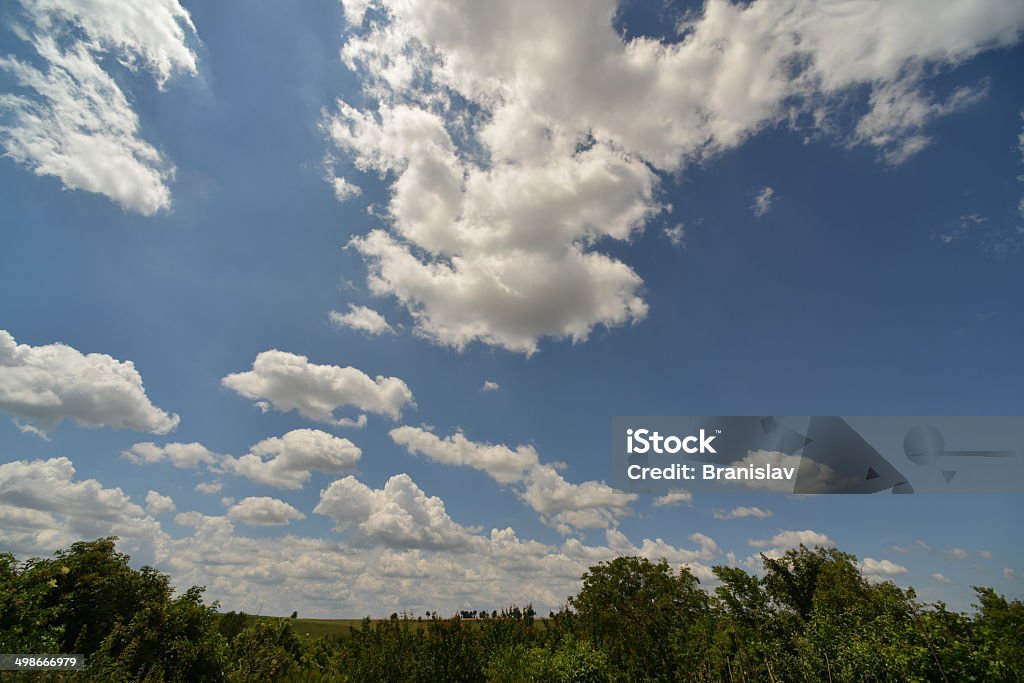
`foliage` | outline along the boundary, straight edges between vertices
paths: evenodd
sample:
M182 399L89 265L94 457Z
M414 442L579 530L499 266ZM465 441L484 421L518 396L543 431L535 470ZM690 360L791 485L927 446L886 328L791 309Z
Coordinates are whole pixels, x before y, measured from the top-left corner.
M88 654L88 669L82 681L279 681L302 683L329 681L492 681L506 683L544 682L653 681L1017 681L1024 680L1024 604L979 587L974 614L950 612L944 604L920 604L913 589L865 580L854 556L832 548L795 548L776 558L763 557L763 577L736 567L713 567L718 586L707 593L688 569L636 557L621 557L597 564L583 575L581 590L551 619L538 620L532 607L466 611L468 619L394 613L394 619L364 620L342 636L319 637L296 632L303 620L214 613L217 606L203 604L203 588L193 587L176 596L166 576L149 567L134 570L115 548L115 538L77 543L47 559L18 560L0 553L0 651ZM38 676L27 674L12 680L38 680Z

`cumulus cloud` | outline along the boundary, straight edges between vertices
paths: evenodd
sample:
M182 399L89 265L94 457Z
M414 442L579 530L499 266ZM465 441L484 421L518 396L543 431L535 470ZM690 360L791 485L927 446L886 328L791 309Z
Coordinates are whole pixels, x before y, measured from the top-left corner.
M65 457L44 460L25 461L19 460L0 465L0 543L6 550L19 554L48 554L54 550L82 539L116 535L122 538L124 548L141 554L141 560L150 562L166 538L156 521L119 488L106 488L94 479L78 480L71 460Z
M938 572L931 574L931 578L936 581L940 583L947 585L953 583L950 579L946 577L942 574Z
M21 92L0 93L0 110L8 114L0 125L0 142L6 154L38 175L56 176L65 187L103 194L128 209L148 216L171 205L167 183L173 176L174 168L153 145L141 138L139 120L127 96L103 64L109 56L135 72L141 68L150 71L160 89L174 72L196 73L196 57L185 40L196 33L188 12L175 0L146 0L142 4L118 0L98 4L84 0L57 2L46 0L21 0L23 24L16 33L29 44L42 64L40 68L14 57L0 58L0 70L9 73Z
M642 36L625 41L615 27L616 2L597 0L581 11L577 3L536 0L481 8L461 0L400 2L381 0L350 9L350 31L341 52L344 63L364 80L365 109L340 101L326 123L335 145L362 171L376 172L390 181L389 227L352 240L368 264L371 291L395 297L412 315L420 335L458 349L476 341L530 354L544 337L586 340L595 326L611 327L641 320L647 315L640 277L626 264L601 252L608 240L630 241L662 208L658 198L659 176L736 147L764 127L782 124L834 135L843 145L874 144L889 163L899 163L923 148L927 123L975 101L985 88L965 87L939 103L926 90L934 65L954 66L986 49L1016 43L1024 20L1024 9L996 0L967 3L902 0L883 3L853 0L840 6L809 0L741 3L712 0L664 40ZM852 131L840 124L859 87L869 92ZM378 21L362 22L367 5L377 8Z
M108 355L95 353L84 354L69 346L59 343L33 347L25 344L18 344L6 330L0 330L0 410L32 422L44 429L51 429L65 419L73 419L78 425L86 427L107 427L164 434L178 426L179 417L155 407L146 395L141 376L131 361L120 361Z
M539 463L538 454L532 446L524 445L513 448L503 445L475 442L468 439L460 432L442 439L426 429L416 427L404 426L389 431L389 435L395 443L404 447L410 454L422 456L441 464L471 467L485 472L499 483L508 484L521 481L527 471Z
M284 489L299 489L310 479L312 471L338 473L353 469L361 458L362 450L346 438L340 438L319 430L311 429L297 429L278 437L265 439L252 446L249 453L236 459L230 457L224 461L223 468L256 482Z
M1003 578L1009 580L1013 580L1017 578L1016 572L1011 568L1004 568L1002 574Z
M69 460L62 458L45 461L0 464L0 545L26 559L30 555L47 555L80 539L119 534L119 549L170 574L175 585L206 585L210 599L220 599L226 609L257 611L264 602L265 613L286 613L295 609L312 616L335 616L339 613L385 614L404 608L447 610L532 602L539 610L556 609L579 588L579 577L589 566L625 553L688 566L705 581L713 577L706 563L722 554L714 539L700 533L690 534L688 544L678 547L658 538L633 542L616 529L606 529L603 543L587 544L575 537L553 545L519 537L512 528L484 531L460 525L449 516L442 501L421 491L407 475L397 475L378 491L349 478L335 482L322 493L318 512L334 519L339 528L347 528L348 540L293 535L249 537L235 528L236 523L283 525L302 518L300 511L274 498L249 498L219 517L191 511L179 512L173 520L187 531L174 538L119 489L106 487L94 480L78 480ZM155 492L146 502L163 501Z
M215 494L220 492L223 487L221 482L217 481L211 482L203 482L199 483L195 486L195 490L200 493L209 494Z
M389 436L411 454L420 455L441 464L471 467L485 472L500 484L511 485L516 495L540 516L540 520L567 535L574 529L607 527L614 524L618 516L631 514L630 505L639 495L625 493L598 481L587 481L579 484L568 482L558 470L559 464L542 464L534 446L522 445L513 448L505 445L471 441L460 432L442 439L424 428L404 426L392 430Z
M176 511L176 507L171 497L163 495L153 490L149 490L145 498L146 506L146 510L150 515L157 516L161 514Z
M469 549L475 542L474 530L454 522L449 516L441 499L435 496L427 496L406 473L390 477L383 489L372 489L351 476L335 481L323 491L314 512L334 519L336 530L349 532L352 544L369 545L379 543L400 548Z
M485 380L482 386L482 390L490 392L499 390L500 386L498 383L490 380Z
M343 426L359 426L360 422L347 418L335 418L334 413L337 409L348 406L398 419L404 406L414 405L412 392L400 378L379 376L372 378L356 368L313 364L307 357L277 350L270 350L258 354L250 371L226 375L222 380L222 385L249 399L267 402L279 411L297 410L303 417L313 421Z
M772 187L764 186L758 193L751 207L752 212L756 218L762 218L772 207L775 200L774 191Z
M121 456L136 464L152 464L167 461L179 468L197 468L200 464L211 465L219 462L225 457L214 453L198 442L186 443L169 443L162 446L158 446L152 442L135 443L130 449L121 452Z
M773 512L756 507L744 506L739 506L730 510L714 509L713 514L716 519L725 520L752 517L760 519L764 519L773 516Z
M230 519L241 522L250 526L281 526L289 524L293 520L300 520L306 518L303 514L290 504L272 497L246 497L229 509L227 515Z
M781 531L774 536L767 539L748 539L748 545L758 548L770 548L781 550L796 548L801 545L809 547L834 545L834 541L826 535L812 530L804 530L800 531Z
M329 312L329 319L336 327L344 327L363 332L371 336L378 336L385 333L394 333L393 328L380 313L367 307L349 304L349 312L344 314L334 311Z
M877 560L866 556L861 563L861 570L865 575L888 576L902 575L909 572L905 567L885 559Z
M564 534L569 533L572 528L603 528L614 525L617 516L630 514L630 504L638 498L638 494L628 493L615 489L600 481L586 481L579 484L568 482L552 465L540 464L530 469L525 480L525 485L518 495L527 505L540 514L541 520Z
M673 491L658 497L652 503L652 507L663 507L676 506L682 503L688 504L692 503L693 496L691 492L687 491Z

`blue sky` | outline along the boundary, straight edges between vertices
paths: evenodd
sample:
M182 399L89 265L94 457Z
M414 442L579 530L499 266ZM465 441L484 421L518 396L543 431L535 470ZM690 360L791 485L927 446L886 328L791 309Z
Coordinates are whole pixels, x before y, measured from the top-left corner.
M973 584L1021 596L1020 496L700 496L661 505L610 489L608 431L613 415L1020 415L1022 199L1023 9L1006 2L843 2L669 7L654 13L628 4L520 3L471 11L457 3L376 4L155 2L144 21L85 13L75 0L43 9L28 1L4 11L0 48L0 213L5 237L0 262L0 326L13 339L0 353L0 549L43 555L82 537L117 534L136 558L170 572L177 585L201 583L228 608L332 616L499 607L515 600L557 609L587 566L622 551L690 564L703 579L717 562L756 568L757 553L825 540L862 557L866 573L918 587L921 598L968 608ZM367 415L363 429L337 422Z

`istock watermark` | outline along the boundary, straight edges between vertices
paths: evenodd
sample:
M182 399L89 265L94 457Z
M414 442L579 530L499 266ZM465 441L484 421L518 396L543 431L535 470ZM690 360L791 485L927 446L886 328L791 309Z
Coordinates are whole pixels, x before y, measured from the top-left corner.
M729 416L701 417L631 416L612 419L612 483L625 492L662 493L680 489L724 492L761 491L787 494L1013 492L1024 492L1024 417L978 417L815 416L793 417L767 416Z

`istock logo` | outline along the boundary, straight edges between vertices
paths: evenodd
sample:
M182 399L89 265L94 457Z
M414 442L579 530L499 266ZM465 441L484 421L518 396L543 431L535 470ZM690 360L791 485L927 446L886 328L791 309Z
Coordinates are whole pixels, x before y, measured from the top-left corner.
M707 436L704 429L700 429L699 434L682 437L671 435L663 437L659 432L646 429L636 429L630 428L626 430L627 440L627 454L644 454L650 452L658 454L674 454L682 451L688 454L705 453L718 453L710 443L715 439L716 435Z

